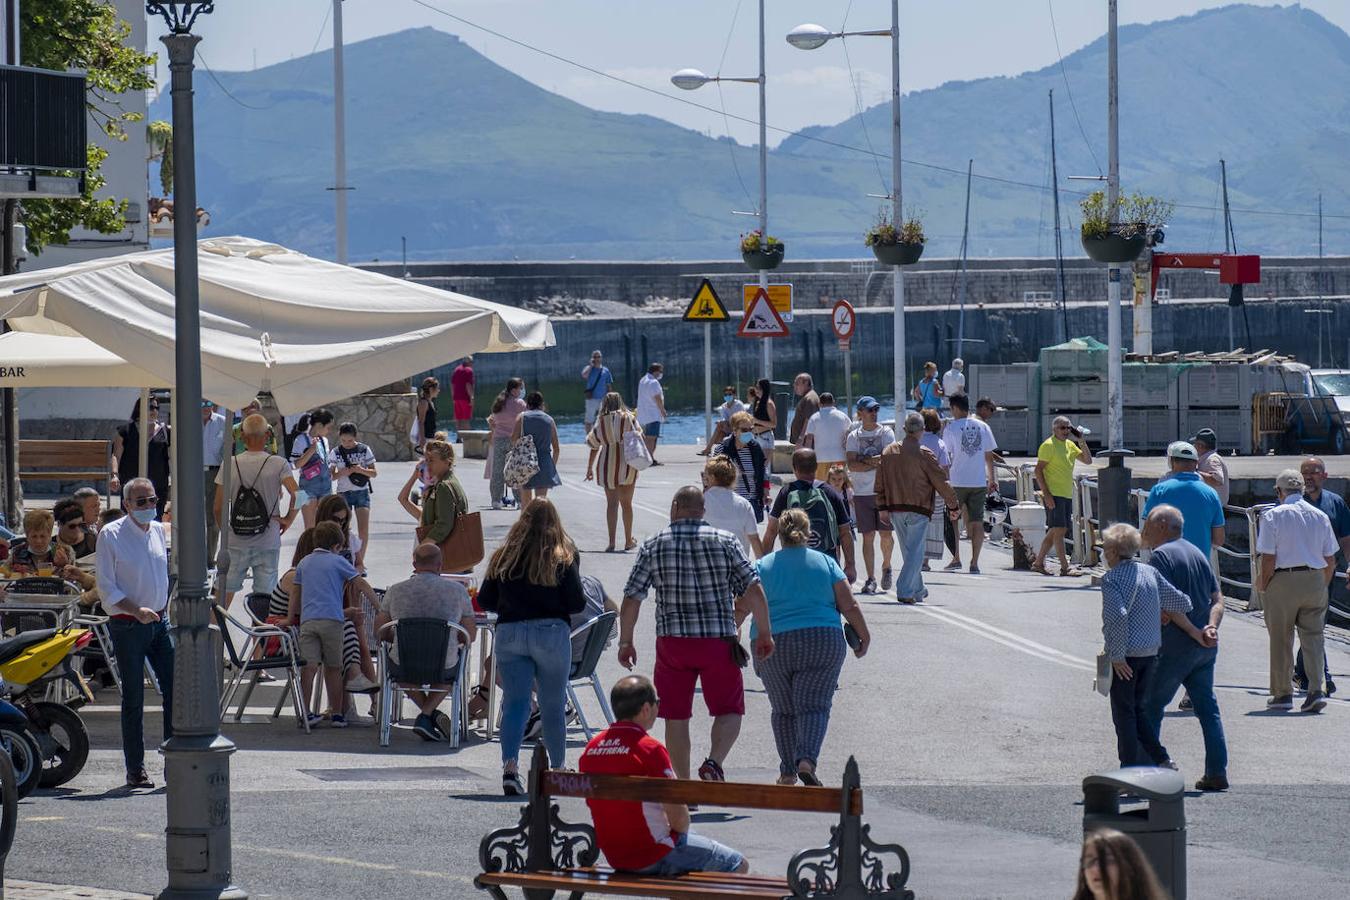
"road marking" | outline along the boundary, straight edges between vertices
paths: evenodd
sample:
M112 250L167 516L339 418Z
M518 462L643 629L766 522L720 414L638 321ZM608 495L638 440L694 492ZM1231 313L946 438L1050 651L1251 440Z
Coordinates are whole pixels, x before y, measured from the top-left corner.
M947 615L949 611L919 606L913 606L915 611L994 642L1042 660L1078 670L1095 672L1095 665L1078 659L1003 631L978 620L962 616Z
M1019 643L1037 652L1060 658L1079 667L1088 667L1095 670L1095 661L1077 657L1031 640L1020 635L996 627L983 621L943 607L935 607L922 610L952 617L977 627L985 629L994 634Z
M25 817L22 821L29 822L43 822L62 821L67 817L61 816L33 816L29 817Z

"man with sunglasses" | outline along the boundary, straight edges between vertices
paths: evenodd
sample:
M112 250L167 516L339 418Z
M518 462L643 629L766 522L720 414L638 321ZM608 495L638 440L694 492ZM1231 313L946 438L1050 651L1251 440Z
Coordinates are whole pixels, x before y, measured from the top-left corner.
M97 530L86 522L84 509L81 503L73 498L66 498L57 502L52 509L58 527L57 538L60 543L69 547L73 550L72 559L79 559L94 554L96 549Z
M96 552L98 589L106 612L109 616L108 627L119 672L122 676L121 725L127 787L132 788L153 788L144 766L145 749L143 727L144 694L143 671L148 661L158 681L163 697L163 732L165 740L172 736L171 713L174 651L166 620L169 589L167 547L163 525L156 520L158 499L153 484L146 478L134 478L123 487L123 506L130 514L105 526L100 534Z
M1091 464L1092 456L1083 435L1074 429L1070 419L1065 416L1057 416L1052 422L1052 434L1038 448L1035 477L1041 488L1047 531L1032 566L1033 571L1046 575L1051 575L1046 566L1048 554L1052 547L1060 559L1060 576L1080 575L1081 572L1072 567L1065 546L1065 536L1072 522L1074 468L1076 463Z

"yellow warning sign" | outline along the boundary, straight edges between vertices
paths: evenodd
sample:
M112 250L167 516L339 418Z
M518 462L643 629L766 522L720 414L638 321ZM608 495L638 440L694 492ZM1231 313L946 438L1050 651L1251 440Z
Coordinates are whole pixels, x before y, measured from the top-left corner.
M783 321L789 323L793 321L792 284L774 284L766 286L765 290L774 309ZM743 309L748 309L756 294L760 289L759 284L748 284L743 286Z
M704 279L699 286L683 316L683 321L721 322L729 320L729 315L712 285L708 279Z

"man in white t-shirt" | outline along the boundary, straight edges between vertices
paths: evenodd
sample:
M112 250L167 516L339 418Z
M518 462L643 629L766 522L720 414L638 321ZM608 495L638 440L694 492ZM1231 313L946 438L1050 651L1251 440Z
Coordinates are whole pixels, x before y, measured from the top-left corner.
M708 459L703 473L704 493L704 520L713 527L730 532L737 537L747 558L753 560L762 557L764 553L758 530L758 525L753 508L749 501L732 491L738 476L738 468L730 458L725 456L716 456Z
M943 437L951 462L949 479L958 499L966 530L972 545L969 571L973 574L980 574L978 562L984 538L983 518L987 493L997 491L998 487L994 472L996 442L989 426L978 418L969 416L969 398L962 393L949 397L954 418L945 428ZM951 571L959 568L960 564L955 559L944 568Z
M802 434L803 446L815 450L817 459L817 480L826 480L830 468L846 462L845 439L854 424L847 414L836 407L834 395L828 391L819 395L820 409L809 418Z
M278 582L281 535L292 523L298 511L296 499L297 485L287 460L264 450L270 426L262 416L255 413L244 419L241 428L246 450L225 464L231 466L230 504L226 504L226 497L222 486L225 467L217 474L214 513L223 533L228 530L229 569L226 577L224 606L228 608L235 593L242 589L246 572L251 576L253 593L270 593ZM235 505L239 503L241 491L256 491L264 507L257 521L236 516ZM288 495L285 515L281 513L283 491ZM260 527L257 534L240 533L241 526L247 532Z
M955 394L966 394L966 380L963 372L964 364L962 358L954 358L951 367L942 377L943 394L949 398Z
M663 365L659 363L651 363L647 374L640 380L637 391L636 414L638 424L642 429L646 445L653 458L652 465L661 465L655 458L655 449L661 432L661 428L667 417L664 402L664 394L660 382L663 376Z
M845 443L847 463L854 492L855 523L862 536L862 552L866 578L861 594L878 594L877 582L875 578L875 536L879 531L882 560L881 572L882 579L880 592L888 591L892 585L892 560L894 544L893 529L882 526L875 501L876 470L880 467L881 453L896 440L892 429L878 423L879 403L872 396L862 396L857 403L857 413L861 424L847 435Z

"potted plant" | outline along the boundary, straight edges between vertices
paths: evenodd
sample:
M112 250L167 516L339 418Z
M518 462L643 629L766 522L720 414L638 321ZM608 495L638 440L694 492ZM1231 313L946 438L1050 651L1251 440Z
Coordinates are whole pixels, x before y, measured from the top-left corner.
M864 242L873 252L877 260L885 265L909 265L917 262L922 255L926 239L919 216L912 212L900 222L898 227L883 209L878 215L876 223L866 232Z
M740 244L741 254L746 265L753 270L771 270L777 268L783 260L785 251L783 242L772 236L765 236L761 230L757 229L741 236Z
M1121 198L1114 210L1109 208L1104 191L1098 190L1086 197L1080 204L1082 214L1081 241L1087 255L1095 261L1109 263L1127 263L1136 259L1148 244L1150 237L1169 220L1175 205L1157 197L1137 193Z

